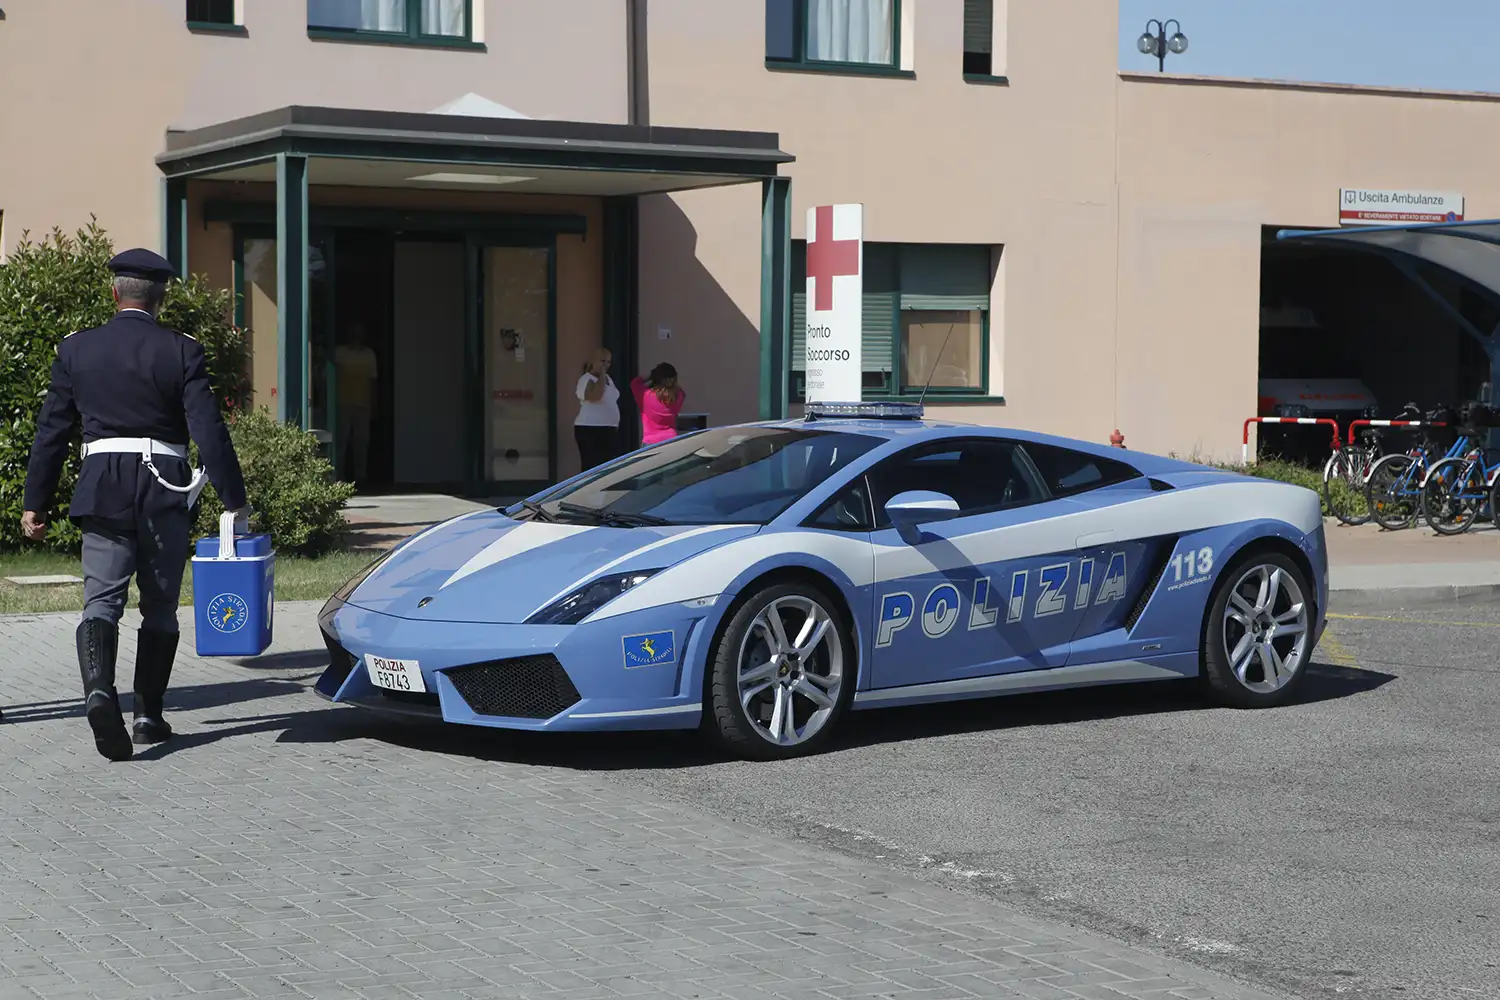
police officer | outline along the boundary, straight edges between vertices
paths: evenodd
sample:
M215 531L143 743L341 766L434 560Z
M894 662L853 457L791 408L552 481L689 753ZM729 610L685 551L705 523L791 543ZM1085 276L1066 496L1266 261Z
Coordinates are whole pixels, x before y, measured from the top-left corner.
M41 540L75 426L82 424L83 460L68 516L83 530L82 568L85 581L85 607L76 637L87 717L100 755L116 761L132 757L132 744L158 743L172 735L163 715L163 702L178 645L178 604L193 522L191 507L203 485L204 471L189 469L189 437L198 445L208 478L241 527L248 517L242 471L210 386L203 347L192 338L160 326L156 320L173 267L152 251L133 248L110 259L117 313L105 325L68 335L59 345L29 462L24 498L23 532L30 540ZM142 620L135 667L132 731L125 728L115 684L118 629L132 576L138 579Z

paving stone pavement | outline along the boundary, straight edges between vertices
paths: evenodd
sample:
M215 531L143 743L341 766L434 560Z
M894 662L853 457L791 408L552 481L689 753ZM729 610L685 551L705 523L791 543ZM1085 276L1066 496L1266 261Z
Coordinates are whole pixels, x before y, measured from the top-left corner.
M242 662L196 659L186 632L167 706L179 736L125 764L109 764L96 755L81 714L71 615L0 618L0 761L0 996L6 1000L315 998L319 1000L672 997L693 998L952 998L1266 1000L1273 996L1183 964L805 843L779 839L717 819L686 803L650 799L610 783L608 771L505 759L505 733L413 730L325 704L308 689L322 665L312 605L283 605L276 613L277 644L264 657ZM122 631L121 680L128 689L134 650L133 621Z

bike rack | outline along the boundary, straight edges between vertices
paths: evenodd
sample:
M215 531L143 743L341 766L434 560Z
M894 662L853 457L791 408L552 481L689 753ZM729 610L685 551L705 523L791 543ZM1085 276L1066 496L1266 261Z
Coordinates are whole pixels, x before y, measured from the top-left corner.
M1359 419L1351 422L1348 434L1348 443L1352 445L1355 439L1356 429L1362 426L1387 427L1446 427L1447 423L1441 422Z
M1242 446L1242 464L1249 465L1248 443L1251 424L1288 424L1311 425L1328 425L1332 427L1332 451L1337 452L1341 443L1340 429L1337 421L1331 418L1289 417L1254 417L1246 419L1243 427Z

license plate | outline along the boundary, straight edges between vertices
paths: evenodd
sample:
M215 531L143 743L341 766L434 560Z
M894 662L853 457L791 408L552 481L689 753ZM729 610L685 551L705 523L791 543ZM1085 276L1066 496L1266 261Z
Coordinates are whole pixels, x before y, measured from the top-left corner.
M425 692L425 686L419 662L415 660L388 659L367 654L366 661L368 673L372 683L379 687L395 691L417 693Z

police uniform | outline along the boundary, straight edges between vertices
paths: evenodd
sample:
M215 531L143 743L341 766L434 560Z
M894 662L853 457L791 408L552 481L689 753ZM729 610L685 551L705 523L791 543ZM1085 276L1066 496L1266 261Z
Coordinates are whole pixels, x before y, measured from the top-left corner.
M188 440L196 441L207 475L227 509L239 511L247 507L242 472L211 388L202 345L162 326L145 310L124 307L106 324L69 335L60 343L29 460L24 509L45 517L53 505L57 484L76 426L82 425L83 460L68 515L83 531L82 569L85 581L85 607L77 633L77 649L89 721L100 753L115 761L132 756L131 743L158 743L172 734L161 712L178 642L178 603L194 518L191 510L206 472L189 468ZM138 579L142 619L135 670L132 733L125 730L115 686L118 629L132 576ZM118 254L108 264L115 274L164 282L175 273L168 262L149 250L135 249Z

